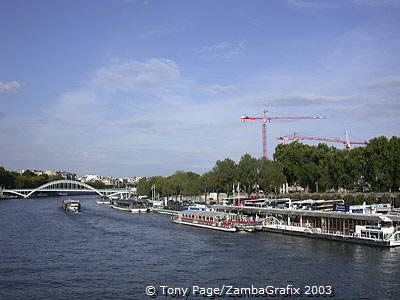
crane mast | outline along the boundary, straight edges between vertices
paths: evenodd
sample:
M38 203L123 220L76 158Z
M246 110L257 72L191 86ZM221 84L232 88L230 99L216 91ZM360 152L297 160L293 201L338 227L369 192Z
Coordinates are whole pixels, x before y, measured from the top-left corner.
M289 119L293 120L300 119L325 119L325 117L307 116L295 116L275 117L271 117L267 116L267 112L269 112L268 110L264 110L263 112L263 116L261 117L256 117L242 116L241 119L243 123L247 120L261 120L262 122L262 145L263 157L267 158L267 124L273 120L280 120Z

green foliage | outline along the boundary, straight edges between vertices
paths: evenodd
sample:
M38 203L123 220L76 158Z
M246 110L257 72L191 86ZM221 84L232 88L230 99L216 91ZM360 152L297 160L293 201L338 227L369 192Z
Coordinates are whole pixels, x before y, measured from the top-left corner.
M286 182L286 176L284 175L282 166L277 162L263 158L258 161L259 166L258 175L258 183L261 189L265 192L277 192L277 190L282 184Z
M15 179L16 175L15 174L4 169L4 167L0 167L0 187L7 188L15 188Z
M23 172L22 176L28 177L32 177L36 176L36 174L29 170L27 170Z
M15 181L15 187L19 189L28 188L35 188L40 186L50 181L47 175L42 175L38 176L34 174L33 176L30 174L25 175L20 175L16 176ZM22 173L25 174L26 172Z
M309 146L298 142L294 142L289 144L281 144L276 147L274 159L281 164L289 185L297 184L312 192L335 190L342 188L352 191L363 191L366 189L371 189L378 192L383 192L387 191L398 192L400 185L400 139L397 137L393 137L389 140L385 137L379 137L369 141L369 144L365 147L359 147L349 150L344 149L340 150L334 147L329 147L325 144L320 144L316 146Z
M104 183L100 181L90 181L85 183L96 189L102 189L106 188L106 187L105 183Z
M230 193L232 189L232 185L236 183L239 179L240 175L238 171L239 166L232 160L227 158L222 161L219 159L216 163L211 172L214 183L214 189L219 192Z
M249 194L255 191L258 187L265 192L277 192L285 181L290 185L298 184L310 192L322 192L337 191L341 188L353 191L399 192L400 184L400 140L397 136L390 139L379 137L369 141L367 147L359 147L349 150L342 150L322 144L311 146L296 142L288 144L281 144L276 147L273 161L264 158L260 159L253 158L248 154L243 155L238 163L228 158L217 161L212 169L201 176L192 172L178 171L167 177L157 176L141 179L138 184L137 190L140 195L151 196L151 187L155 184L157 197L199 195L205 192L231 193L234 184L240 183L241 190ZM28 170L21 175L10 172L0 166L0 186L8 188L32 188L37 187L47 182L62 179L61 177L50 177L46 175L37 176L32 172ZM346 200L350 203L358 204L365 201L373 204L376 200L375 194L371 194L367 197L363 196L346 195ZM310 197L305 193L291 196L300 199L318 198L329 199L341 198L339 194L316 194ZM97 188L105 188L104 184L99 182L88 183ZM395 201L400 202L400 197Z
M258 161L257 159L252 157L248 154L244 154L241 158L238 165L239 173L239 178L240 186L249 194L256 189L256 187L258 176L259 166Z
M27 170L21 175L17 173L11 172L6 170L2 167L0 167L0 187L9 188L15 188L19 189L30 188L36 188L48 182L63 179L61 176L49 176L45 174L39 176L29 170Z
M177 171L172 175L166 178L158 176L140 179L137 190L140 195L151 196L151 188L154 183L156 190L157 196L193 196L213 191L219 193L223 192L228 194L232 193L233 186L240 182L240 187L250 194L258 184L264 191L276 191L286 180L281 165L277 162L254 158L247 154L245 154L238 163L228 158L217 161L211 171L205 173L201 176L192 172Z
M169 196L173 195L178 196L199 195L203 190L203 184L201 176L195 173L191 172L178 171L167 178L159 176L156 176L148 178L142 178L139 182L137 188L138 194L143 195L151 196L151 189L153 185L156 187L156 191L157 197Z

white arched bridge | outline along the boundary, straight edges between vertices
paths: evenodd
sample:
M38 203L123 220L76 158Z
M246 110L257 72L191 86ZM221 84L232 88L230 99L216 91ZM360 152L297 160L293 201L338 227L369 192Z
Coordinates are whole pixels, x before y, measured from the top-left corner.
M85 183L77 181L71 180L57 180L44 184L39 187L30 189L0 189L1 194L7 193L16 195L25 198L29 198L34 194L40 192L72 193L82 192L87 193L96 193L100 196L110 198L114 196L127 196L134 193L134 191L127 188L123 189L97 189Z

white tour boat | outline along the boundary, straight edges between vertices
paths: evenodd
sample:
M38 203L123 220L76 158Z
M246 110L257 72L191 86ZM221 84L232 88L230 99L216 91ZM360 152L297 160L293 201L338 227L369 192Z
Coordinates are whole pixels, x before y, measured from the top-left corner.
M182 211L176 216L172 217L173 222L180 224L188 225L193 226L205 228L230 232L236 232L237 228L232 222L234 215L221 212L207 211Z

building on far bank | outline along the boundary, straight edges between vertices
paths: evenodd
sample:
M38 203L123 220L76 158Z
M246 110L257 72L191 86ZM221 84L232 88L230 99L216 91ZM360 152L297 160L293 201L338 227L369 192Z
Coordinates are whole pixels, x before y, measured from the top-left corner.
M74 173L64 171L48 170L34 170L30 172L32 172L36 175L39 176L43 175L54 176L58 176L68 180L75 180L77 179L77 175ZM25 172L29 170L27 169L18 169L20 170L16 170L15 172L21 175Z
M106 186L119 187L135 187L141 178L142 177L115 177L111 176L93 175L86 175L80 178L79 179L79 180L86 183L89 182L101 182L105 184Z

